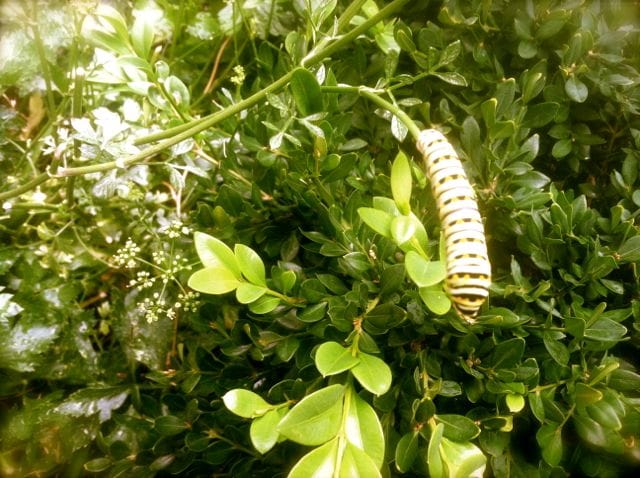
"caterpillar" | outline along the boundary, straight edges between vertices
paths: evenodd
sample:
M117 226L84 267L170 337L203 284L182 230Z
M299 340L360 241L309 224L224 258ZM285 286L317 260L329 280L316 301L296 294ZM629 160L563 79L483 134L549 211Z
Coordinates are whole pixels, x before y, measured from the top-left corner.
M473 321L479 309L488 296L488 291L491 281L491 266L488 258L484 228L472 188L456 152L443 134L436 130L430 129L421 131L416 146L423 156L427 172L438 209L445 242L447 272L445 282L445 290L458 314L467 321Z

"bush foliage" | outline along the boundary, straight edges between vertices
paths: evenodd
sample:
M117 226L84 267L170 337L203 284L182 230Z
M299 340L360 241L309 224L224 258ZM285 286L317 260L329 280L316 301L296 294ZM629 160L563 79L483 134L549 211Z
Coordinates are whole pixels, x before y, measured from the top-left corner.
M640 277L640 227L640 12L637 2L584 0L355 1L281 0L211 2L117 1L97 6L93 1L6 1L1 4L0 71L1 246L0 251L0 473L4 476L363 476L503 477L620 476L640 467ZM457 317L441 287L444 274L437 209L414 142L421 127L443 131L459 153L475 189L485 225L493 271L490 299L473 323Z

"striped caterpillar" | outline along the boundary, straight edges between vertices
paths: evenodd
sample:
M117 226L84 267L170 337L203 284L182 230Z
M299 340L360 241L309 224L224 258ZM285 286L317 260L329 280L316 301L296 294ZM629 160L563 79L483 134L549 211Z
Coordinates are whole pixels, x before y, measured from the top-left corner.
M430 129L421 131L416 147L422 154L439 212L439 216L445 240L447 272L445 283L445 289L459 315L467 321L473 321L479 309L488 296L488 291L491 281L491 267L488 257L483 225L474 194L457 154L451 145L439 131Z

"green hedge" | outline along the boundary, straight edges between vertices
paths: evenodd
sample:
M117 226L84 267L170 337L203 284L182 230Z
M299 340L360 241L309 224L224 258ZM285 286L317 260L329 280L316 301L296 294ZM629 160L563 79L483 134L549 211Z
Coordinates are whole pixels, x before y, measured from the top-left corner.
M634 2L581 0L375 2L302 0L205 2L121 1L96 8L92 2L4 2L0 40L0 167L2 172L0 228L0 473L4 476L334 476L533 477L629 475L640 466L640 287L640 229L635 221L640 209L640 12ZM422 128L439 129L456 148L474 188L485 225L493 276L489 298L474 321L457 316L442 288L445 266L437 208L415 142Z

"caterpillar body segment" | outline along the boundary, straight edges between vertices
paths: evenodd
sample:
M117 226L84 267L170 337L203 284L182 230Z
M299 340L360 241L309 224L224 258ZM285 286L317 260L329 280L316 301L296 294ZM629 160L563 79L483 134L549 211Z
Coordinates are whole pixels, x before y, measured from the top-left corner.
M418 150L422 153L427 173L432 186L432 190L438 209L445 242L447 270L445 289L459 315L466 320L472 321L488 296L488 291L491 281L491 267L488 257L483 224L475 198L475 194L468 180L457 154L451 145L438 130L429 129L421 131L417 144Z

